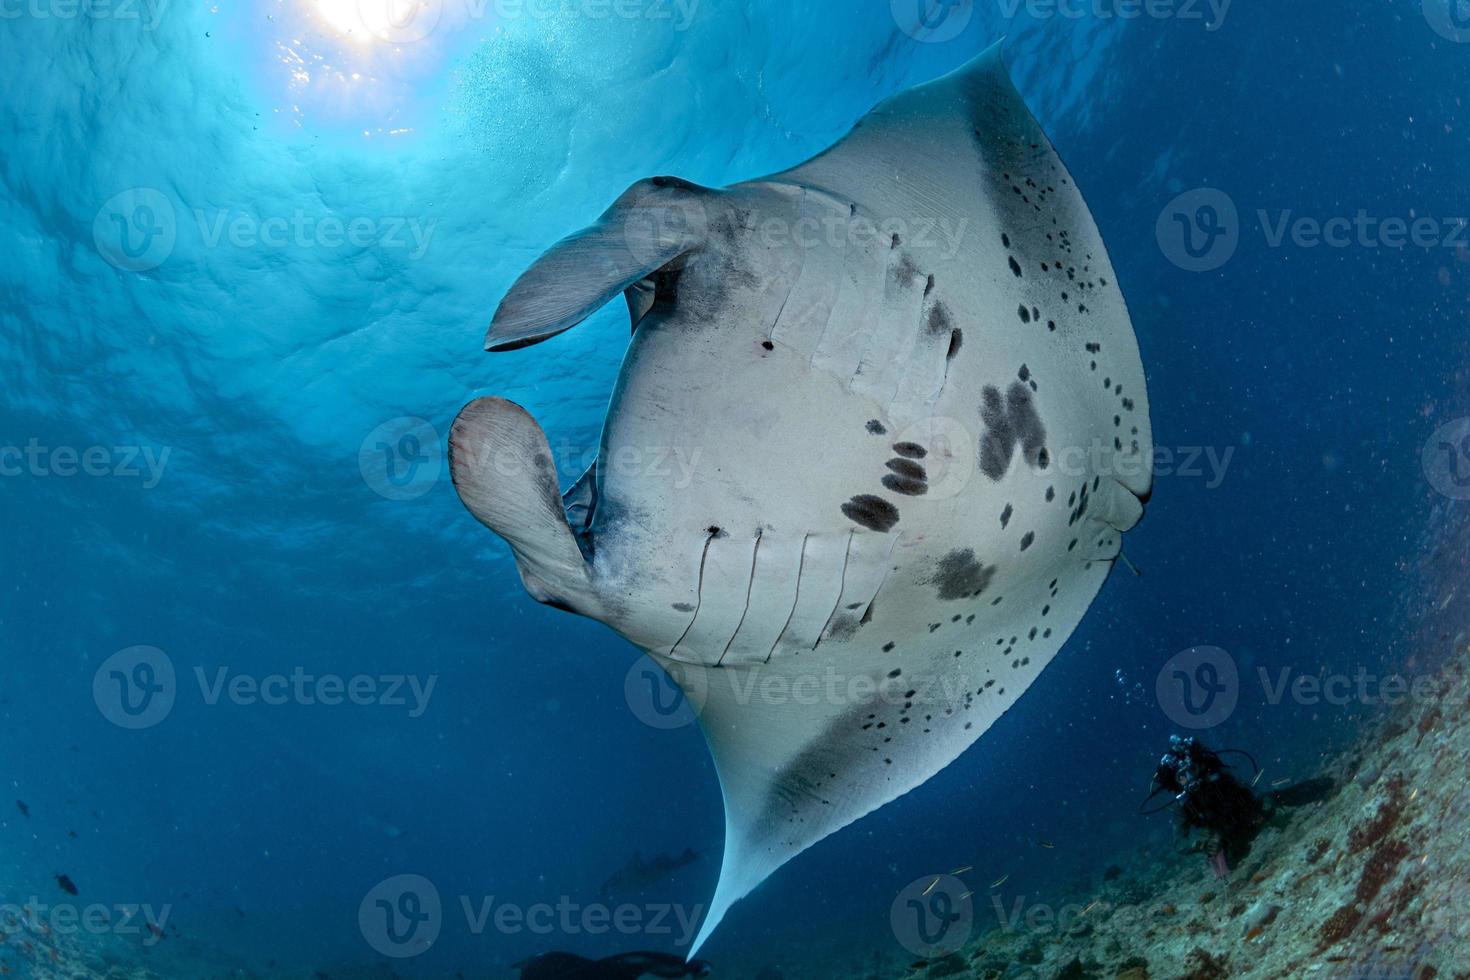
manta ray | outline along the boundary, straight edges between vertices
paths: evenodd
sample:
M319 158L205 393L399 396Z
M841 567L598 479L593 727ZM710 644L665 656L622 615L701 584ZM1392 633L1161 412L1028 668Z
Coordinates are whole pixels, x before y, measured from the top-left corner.
M597 462L563 495L543 429L517 404L490 396L464 407L449 436L454 484L472 515L510 544L524 588L535 600L604 622L662 665L690 697L717 768L727 821L720 880L691 956L737 900L802 851L929 779L978 739L1031 685L1073 632L1109 573L1150 492L1152 447L1145 377L1129 314L1100 234L1076 184L1009 79L997 45L958 71L881 102L832 148L791 170L716 190L664 176L637 182L594 224L556 244L513 284L491 320L487 350L521 349L572 328L621 293L633 326L603 429ZM655 463L672 450L697 463L685 474Z

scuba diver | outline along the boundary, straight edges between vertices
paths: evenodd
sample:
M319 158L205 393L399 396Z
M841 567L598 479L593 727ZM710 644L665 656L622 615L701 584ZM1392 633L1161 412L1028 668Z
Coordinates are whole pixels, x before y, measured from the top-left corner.
M1222 755L1237 755L1249 760L1259 779L1260 769L1252 756L1239 749L1211 750L1192 737L1170 736L1170 746L1154 771L1153 788L1140 810L1146 814L1158 813L1178 804L1181 836L1188 837L1193 830L1204 831L1195 848L1204 852L1218 879L1224 877L1248 855L1251 843L1282 808L1299 806L1325 799L1333 788L1332 779L1318 778L1260 797L1232 772ZM1149 811L1148 802L1165 792L1172 794L1170 801Z
M671 978L677 980L708 977L711 972L710 964L702 960L685 961L682 957L652 952L631 952L594 960L563 952L548 952L517 963L512 968L520 971L518 980L638 980L643 977Z

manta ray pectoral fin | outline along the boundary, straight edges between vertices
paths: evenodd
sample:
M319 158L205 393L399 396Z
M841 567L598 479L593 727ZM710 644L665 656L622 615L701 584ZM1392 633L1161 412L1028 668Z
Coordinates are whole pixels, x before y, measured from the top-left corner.
M612 205L594 225L569 236L551 248L515 282L494 315L484 346L491 351L505 351L533 345L577 325L621 292L626 292L634 324L653 307L656 297L655 275L704 242L706 219L701 197L714 192L675 178L659 177L637 182Z
M481 398L467 405L455 420L449 438L452 478L462 501L475 517L510 544L525 588L536 600L592 615L595 611L588 566L567 522L558 488L556 469L545 434L532 417L518 404L499 398Z

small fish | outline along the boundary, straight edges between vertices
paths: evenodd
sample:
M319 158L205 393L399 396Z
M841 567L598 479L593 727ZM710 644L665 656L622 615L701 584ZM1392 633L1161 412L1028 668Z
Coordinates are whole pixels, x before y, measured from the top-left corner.
M74 830L68 830L68 837L71 839L78 839L78 833Z
M62 873L58 873L54 876L58 885L65 893L75 896L78 894L78 889L68 875Z
M1086 915L1099 904L1099 900L1095 900L1082 910L1081 915Z
M966 891L961 895L959 896L958 900L963 901L970 898L974 893L970 891Z
M1045 849L1055 849L1055 844L1046 840L1037 840L1037 845Z
M1272 781L1270 785L1273 788L1277 788L1286 785L1292 781L1289 777L1284 777Z
M1000 887L1008 880L1009 876L1007 873L990 885L991 889L996 889Z
M17 799L16 805L20 813L25 817L29 818L30 814L30 810L27 804L23 801Z
M1264 770L1259 770L1252 781L1251 786L1253 788L1259 783L1261 779L1264 775Z
M1412 803L1418 796L1420 791L1417 786L1411 793L1408 798L1407 802Z
M937 876L924 891L921 897L925 897L929 895L941 879Z
M973 870L973 866L967 866L953 870L948 873L952 876L956 876Z

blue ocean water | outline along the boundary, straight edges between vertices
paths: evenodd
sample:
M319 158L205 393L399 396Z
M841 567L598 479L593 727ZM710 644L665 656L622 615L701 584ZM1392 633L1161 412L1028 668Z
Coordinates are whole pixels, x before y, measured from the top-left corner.
M978 744L928 783L805 853L734 910L701 955L754 974L762 964L828 964L836 977L872 953L908 958L888 927L893 898L915 878L966 865L1026 896L1065 896L1113 856L1166 846L1171 826L1136 815L1162 744L1180 726L1160 701L1158 676L1181 650L1217 646L1239 673L1239 703L1207 737L1250 750L1272 775L1303 776L1353 739L1376 705L1275 703L1257 676L1384 673L1420 658L1415 616L1438 598L1433 527L1465 506L1434 465L1436 434L1464 416L1470 275L1466 78L1470 29L1458 2L1161 4L1136 17L1130 4L956 3L927 36L905 31L902 3L641 0L627 5L429 3L394 21L337 0L83 5L27 0L0 7L0 365L4 790L0 803L0 891L7 902L66 901L53 876L67 874L85 902L169 908L166 942L132 944L165 975L311 975L388 965L406 976L504 975L512 962L552 948L602 956L630 948L687 949L686 931L478 925L468 908L597 903L601 884L636 853L700 855L649 893L694 918L713 890L723 838L719 786L698 727L649 725L626 693L638 652L603 626L531 602L504 547L466 514L447 478L443 443L458 408L483 393L523 403L550 432L568 484L590 460L626 340L627 312L615 303L583 327L521 353L483 354L484 325L515 276L552 242L589 222L635 179L661 172L716 186L790 167L830 145L878 100L961 65L1003 35L1014 79L1088 198L1129 303L1147 371L1156 443L1166 452L1145 522L1125 540L1140 577L1119 568L1058 660ZM408 873L429 880L445 906L436 943L389 958L364 935L359 909L379 882ZM113 664L133 681L175 672L163 718L138 717L112 698ZM367 680L337 705L294 692L304 676Z

